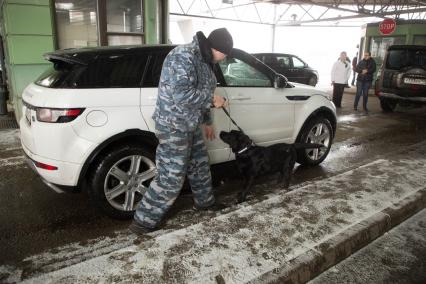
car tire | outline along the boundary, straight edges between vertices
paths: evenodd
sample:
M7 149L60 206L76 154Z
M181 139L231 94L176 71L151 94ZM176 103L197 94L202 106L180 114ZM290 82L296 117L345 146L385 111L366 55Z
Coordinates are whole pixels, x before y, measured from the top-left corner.
M133 217L135 209L156 173L155 162L155 149L141 145L131 144L126 144L112 149L97 159L93 167L88 183L88 191L91 201L104 213L112 218L121 219L129 219Z
M311 76L308 81L308 85L312 86L316 86L316 85L318 82L318 80L316 76Z
M332 142L334 135L332 126L329 120L322 116L315 116L306 123L299 134L299 138L296 142L305 143L316 143L323 144L326 146L318 150L314 149L299 149L297 152L297 163L308 166L314 166L320 164L327 156L331 148Z
M387 99L383 98L380 98L380 103L381 107L384 112L393 112L395 109L398 103L396 100Z

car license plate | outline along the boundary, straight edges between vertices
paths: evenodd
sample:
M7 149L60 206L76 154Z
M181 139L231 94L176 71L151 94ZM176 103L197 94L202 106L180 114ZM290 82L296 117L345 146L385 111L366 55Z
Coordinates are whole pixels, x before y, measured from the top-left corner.
M426 79L410 78L404 78L404 83L407 84L426 85Z
M25 114L27 121L29 124L30 126L31 124L31 109L27 108L26 109Z

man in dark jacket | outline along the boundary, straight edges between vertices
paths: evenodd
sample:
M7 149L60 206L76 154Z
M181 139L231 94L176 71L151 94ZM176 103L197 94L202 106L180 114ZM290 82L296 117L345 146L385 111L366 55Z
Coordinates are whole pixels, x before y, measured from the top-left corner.
M165 214L173 204L180 192L187 175L193 193L194 203L194 208L198 210L221 209L221 205L216 203L212 190L210 167L207 152L202 133L202 126L208 139L214 139L214 131L210 111L212 105L217 108L224 107L225 99L220 96L213 95L216 87L216 80L213 69L214 64L224 59L231 51L233 47L233 41L231 36L225 28L213 30L207 39L202 32L198 32L191 43L178 46L168 54L163 64L160 80L156 107L153 117L155 124L155 130L159 143L156 152L157 175L144 195L135 213L133 222L129 228L136 234L142 234L157 229Z
M356 68L356 72L358 73L357 78L357 90L355 99L354 104L354 110L358 110L358 103L361 96L363 96L363 108L365 112L368 112L367 104L368 100L368 91L372 83L374 73L376 70L376 65L375 61L371 57L371 52L364 52L364 57L358 64Z

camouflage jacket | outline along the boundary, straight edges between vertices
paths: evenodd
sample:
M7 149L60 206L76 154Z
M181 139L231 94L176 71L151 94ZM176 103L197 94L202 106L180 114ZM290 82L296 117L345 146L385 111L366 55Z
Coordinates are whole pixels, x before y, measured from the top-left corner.
M184 131L194 131L200 123L211 124L210 108L213 100L213 95L216 85L216 78L213 71L211 63L212 56L210 48L204 35L199 31L191 43L178 46L171 51L167 56L163 64L159 85L159 90L154 114L153 118L156 123Z

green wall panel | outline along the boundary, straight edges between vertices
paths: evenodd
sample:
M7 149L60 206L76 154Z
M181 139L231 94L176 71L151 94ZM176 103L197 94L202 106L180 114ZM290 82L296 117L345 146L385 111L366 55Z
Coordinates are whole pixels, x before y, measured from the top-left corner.
M14 90L18 95L16 97L21 98L22 93L26 86L37 79L44 71L52 65L48 63L47 64L33 65L20 65L12 66L10 69L14 78Z
M158 44L159 42L159 36L157 32L158 26L157 28L157 23L158 5L157 0L144 0L144 20L145 28L144 26L145 32L145 43L148 44Z
M49 4L49 0L5 0L5 2L10 3L22 4L31 5L43 5L48 6Z
M36 6L24 5L8 4L6 7L6 23L7 34L16 34L39 35L52 35L52 25L51 21L50 8L47 6Z
M8 36L7 39L9 55L9 63L13 65L16 64L39 64L46 63L42 56L44 53L55 50L54 49L52 36L20 36Z

